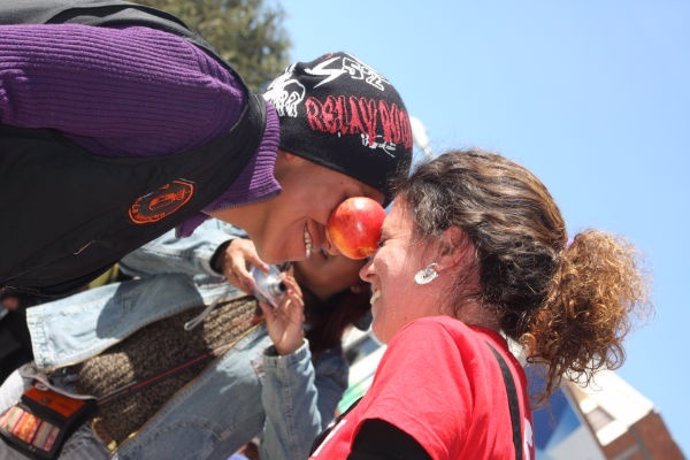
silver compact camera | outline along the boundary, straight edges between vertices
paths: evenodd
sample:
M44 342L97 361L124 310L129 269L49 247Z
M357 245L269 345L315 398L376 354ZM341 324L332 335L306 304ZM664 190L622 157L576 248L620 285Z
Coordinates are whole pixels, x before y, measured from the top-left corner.
M275 308L277 307L285 294L286 288L280 276L281 272L277 266L270 265L268 274L256 267L252 267L250 272L255 281L255 286L253 294L258 300L263 301Z

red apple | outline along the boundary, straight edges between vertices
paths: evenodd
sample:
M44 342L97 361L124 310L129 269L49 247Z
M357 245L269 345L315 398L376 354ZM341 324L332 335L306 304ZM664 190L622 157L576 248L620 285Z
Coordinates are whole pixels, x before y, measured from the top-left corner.
M333 210L327 222L328 237L337 250L345 256L352 259L362 259L373 254L376 250L381 234L381 230L385 216L385 209L376 201L366 197L353 197L345 200Z

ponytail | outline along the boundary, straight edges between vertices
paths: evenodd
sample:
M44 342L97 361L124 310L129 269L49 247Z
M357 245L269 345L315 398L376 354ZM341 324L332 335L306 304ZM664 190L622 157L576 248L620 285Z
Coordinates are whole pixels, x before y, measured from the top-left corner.
M589 230L578 234L569 246L562 250L558 265L543 306L533 311L521 339L528 352L528 361L548 365L545 394L550 393L564 375L573 380L589 382L594 371L601 368L615 369L621 366L626 356L622 343L631 326L631 315L639 306L647 305L647 283L638 266L638 254L634 247L622 239L601 231Z

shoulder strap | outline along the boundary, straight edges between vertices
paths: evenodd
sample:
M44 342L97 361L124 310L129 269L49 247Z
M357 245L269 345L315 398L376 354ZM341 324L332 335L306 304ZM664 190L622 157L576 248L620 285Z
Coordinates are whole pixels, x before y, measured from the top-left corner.
M334 418L328 425L315 439L310 450L310 456L314 454L322 443L323 443L336 426L341 420L343 418L359 404L363 397L359 397L341 414Z
M511 418L513 436L513 440L516 456L516 460L522 460L523 456L523 449L522 444L519 403L515 383L512 375L505 360L492 344L487 342L498 362L502 372L507 392L508 402Z

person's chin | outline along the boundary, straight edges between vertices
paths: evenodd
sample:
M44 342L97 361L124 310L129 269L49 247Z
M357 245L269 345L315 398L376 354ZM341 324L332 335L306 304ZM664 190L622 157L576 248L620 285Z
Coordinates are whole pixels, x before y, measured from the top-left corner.
M276 249L279 248L267 247L260 247L256 246L257 254L261 260L268 264L278 264L284 262L283 257Z
M284 248L286 249L284 253L285 259L287 261L295 262L302 261L307 259L306 250L304 245L300 239L300 243L288 248L288 247Z
M286 257L276 254L271 253L267 253L265 256L261 256L261 259L266 263L270 265L275 265L283 263L287 261L288 261Z
M269 248L264 254L260 254L261 259L265 262L269 264L280 264L286 262L295 262L300 261L305 259L304 253L296 250L290 250L286 251L279 248L274 248L277 250L272 250Z
M372 334L376 340L382 344L387 344L387 338L382 334L376 330L377 329L372 328Z
M306 258L305 254L301 253L295 253L287 257L285 261L296 262L298 262L306 260Z

